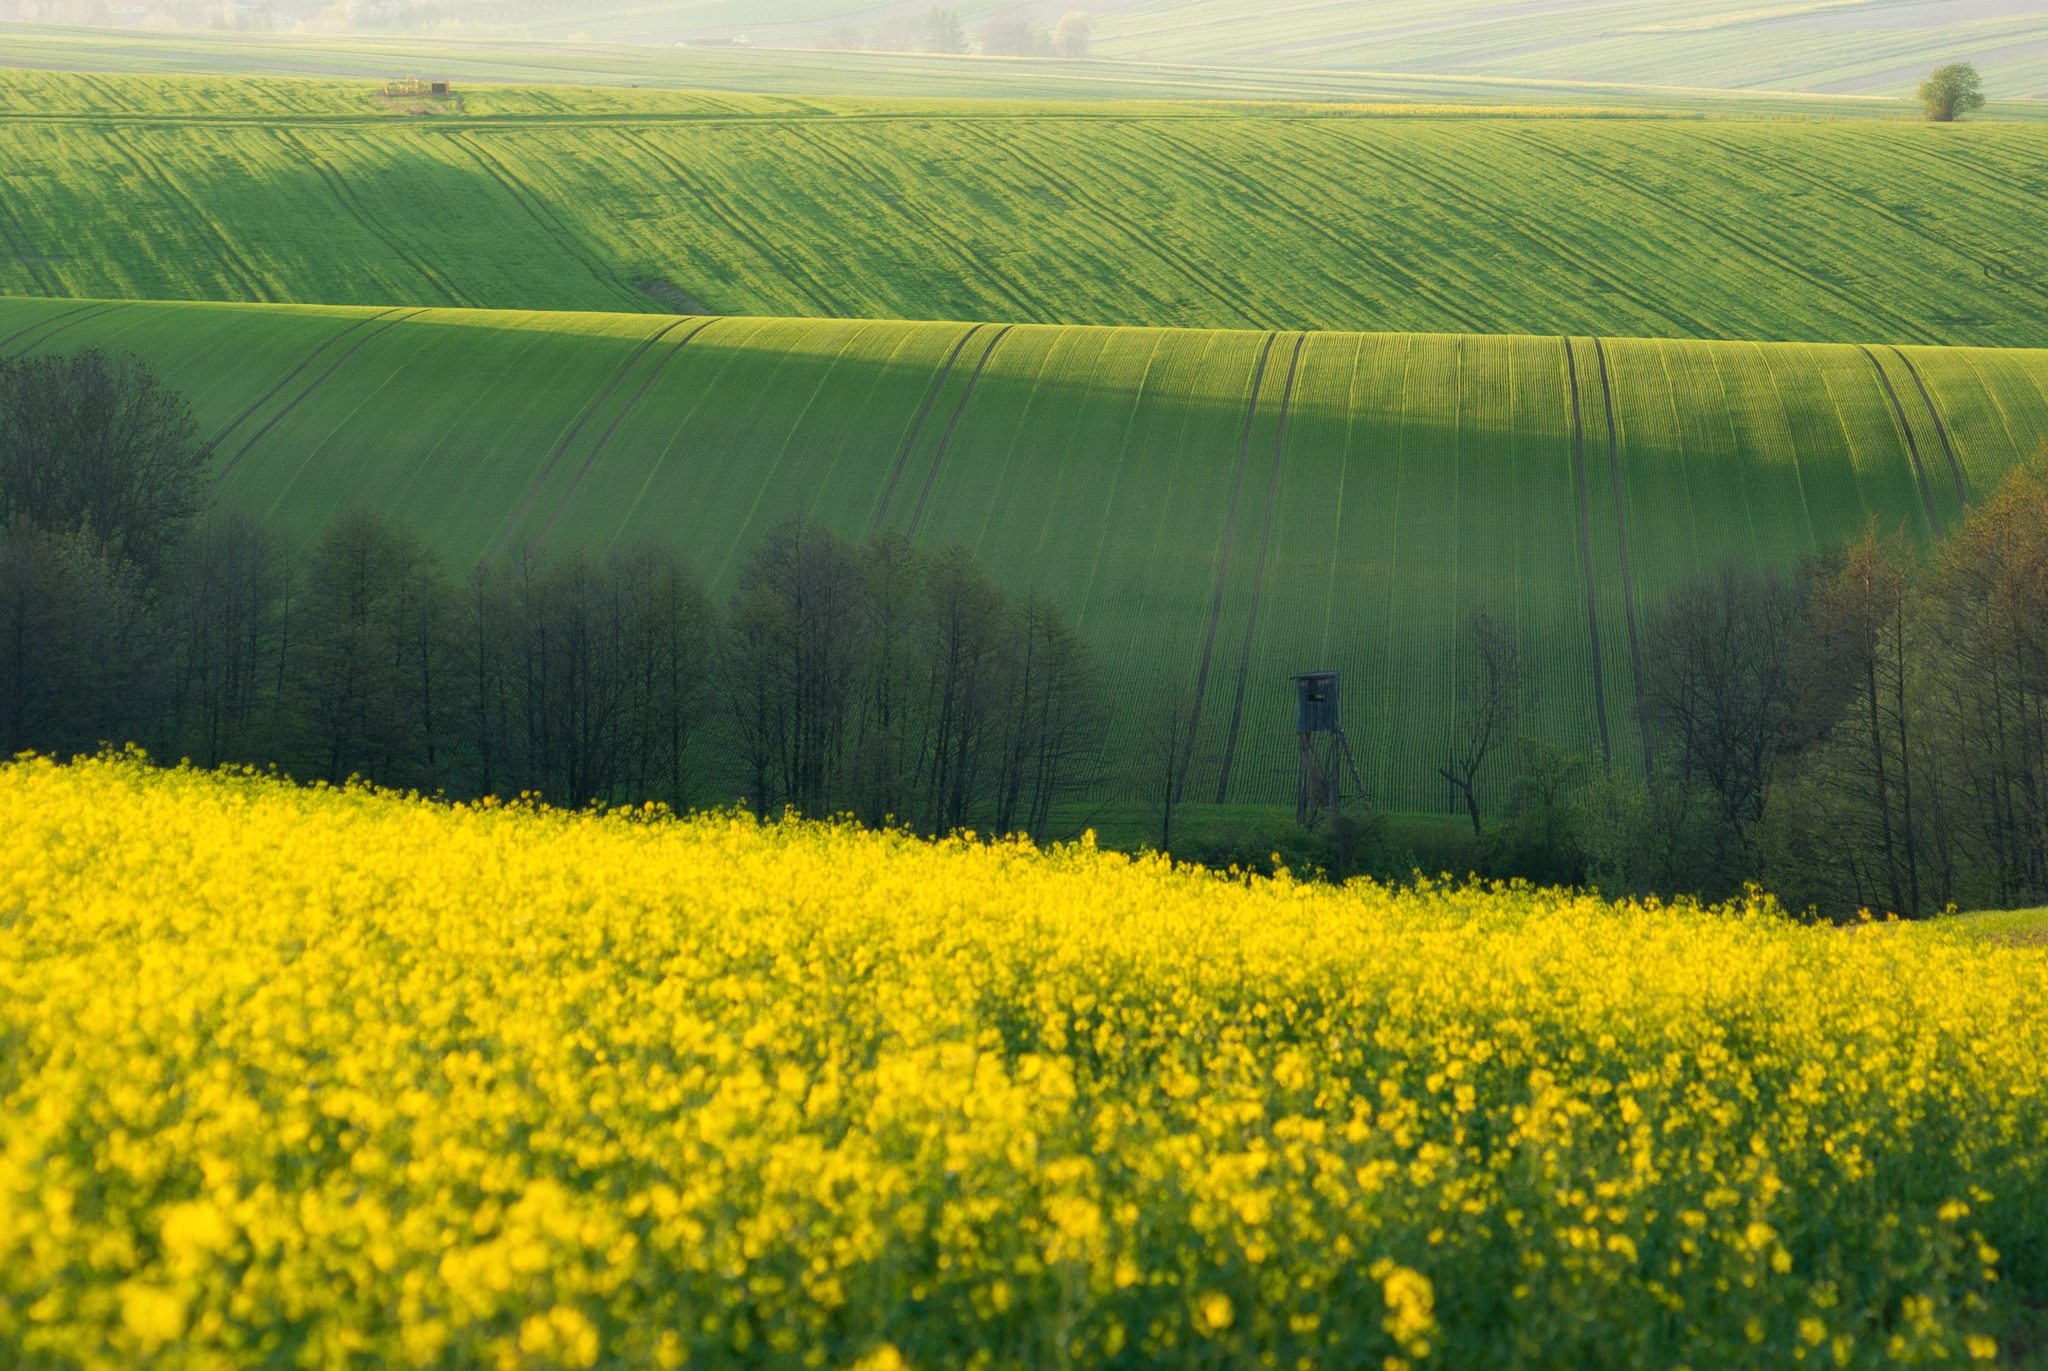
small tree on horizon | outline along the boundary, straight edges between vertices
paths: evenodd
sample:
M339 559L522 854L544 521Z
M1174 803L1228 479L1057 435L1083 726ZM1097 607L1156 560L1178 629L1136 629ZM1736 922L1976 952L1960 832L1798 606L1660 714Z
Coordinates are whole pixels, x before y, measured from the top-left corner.
M1926 112L1926 118L1933 122L1952 122L1961 114L1981 109L1985 103L1980 75L1972 64L1964 62L1947 64L1934 70L1919 87L1917 94Z

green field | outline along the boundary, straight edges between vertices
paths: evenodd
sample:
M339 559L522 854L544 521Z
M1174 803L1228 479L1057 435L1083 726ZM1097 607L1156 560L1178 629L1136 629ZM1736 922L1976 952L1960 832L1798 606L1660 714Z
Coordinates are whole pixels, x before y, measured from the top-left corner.
M9 189L0 223L0 294L625 311L664 309L634 284L657 279L725 314L1235 327L2048 345L2048 239L2037 231L2048 130L2029 125L1385 117L1301 106L956 104L531 87L478 89L462 117L392 118L358 84L8 73L0 81L0 178Z
M304 536L356 503L413 519L454 568L532 539L602 548L648 538L674 541L721 594L748 546L782 518L806 512L857 538L879 527L968 546L1004 585L1055 593L1099 652L1118 717L1116 771L1135 787L1147 724L1174 693L1200 720L1190 799L1284 804L1292 798L1291 672L1332 666L1348 671L1347 717L1377 799L1388 808L1429 811L1446 800L1433 778L1450 722L1460 620L1477 606L1519 623L1541 652L1534 733L1636 767L1643 750L1633 711L1644 615L1673 580L1728 559L1782 565L1879 520L1930 540L2048 433L2048 352L1469 336L1226 331L0 300L0 351L112 346L150 357L195 403L218 444L219 496Z

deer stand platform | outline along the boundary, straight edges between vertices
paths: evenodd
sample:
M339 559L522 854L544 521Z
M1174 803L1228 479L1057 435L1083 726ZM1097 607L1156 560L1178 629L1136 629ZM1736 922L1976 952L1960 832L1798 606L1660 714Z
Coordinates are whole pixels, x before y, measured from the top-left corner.
M1297 792L1297 823L1312 830L1326 814L1334 818L1341 815L1347 797L1370 804L1351 746L1341 726L1338 709L1340 672L1320 672L1294 676L1297 692L1297 726L1299 757Z

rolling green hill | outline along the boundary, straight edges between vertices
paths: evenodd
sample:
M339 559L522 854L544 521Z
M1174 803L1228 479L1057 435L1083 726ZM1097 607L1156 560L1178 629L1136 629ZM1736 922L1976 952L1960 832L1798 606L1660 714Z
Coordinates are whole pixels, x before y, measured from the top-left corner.
M304 536L358 502L412 519L457 569L511 546L674 541L722 595L748 545L783 518L806 513L856 537L887 527L926 542L961 541L1006 585L1055 593L1102 656L1117 714L1114 766L1126 790L1142 787L1148 729L1167 707L1199 719L1189 798L1283 803L1292 798L1291 672L1333 666L1348 672L1348 721L1380 803L1403 810L1434 807L1466 613L1481 606L1520 625L1541 653L1535 733L1640 766L1634 707L1645 615L1674 579L1728 560L1781 565L1878 520L1931 541L2048 433L2048 352L1540 337L1225 331L22 300L0 301L0 354L98 344L141 353L192 396L217 444L218 496Z
M1014 320L1025 322L2048 345L2048 239L2038 232L2048 128L2004 125L1387 117L1305 106L957 104L528 87L476 90L461 117L391 118L362 85L10 73L0 79L0 294L607 310L662 310L635 282L657 281L721 314Z

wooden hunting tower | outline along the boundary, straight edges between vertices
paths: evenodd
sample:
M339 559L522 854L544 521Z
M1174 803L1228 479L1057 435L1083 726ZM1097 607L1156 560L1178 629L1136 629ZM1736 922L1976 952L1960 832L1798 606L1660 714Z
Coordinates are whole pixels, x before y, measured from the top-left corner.
M1333 816L1340 814L1347 795L1344 779L1347 773L1352 784L1351 796L1364 801L1366 792L1349 743L1341 724L1339 710L1340 672L1330 671L1301 674L1293 678L1297 688L1297 725L1299 760L1297 795L1297 823L1306 828L1313 828L1327 812Z

